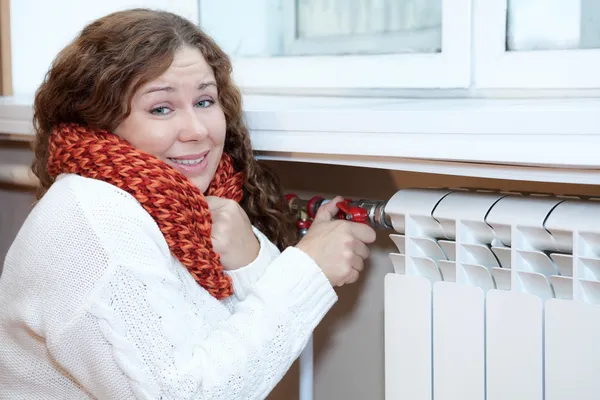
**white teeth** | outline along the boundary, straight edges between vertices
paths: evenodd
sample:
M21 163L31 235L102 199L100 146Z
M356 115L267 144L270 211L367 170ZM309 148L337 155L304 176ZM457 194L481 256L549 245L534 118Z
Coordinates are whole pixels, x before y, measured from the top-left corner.
M175 163L186 165L194 165L199 163L203 161L204 157L205 156L201 157L201 158L193 160L185 160L170 158L171 161Z

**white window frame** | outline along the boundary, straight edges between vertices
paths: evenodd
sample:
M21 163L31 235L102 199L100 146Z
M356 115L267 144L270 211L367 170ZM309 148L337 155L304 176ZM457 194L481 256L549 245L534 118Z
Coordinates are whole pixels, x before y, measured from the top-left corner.
M382 54L363 55L254 57L232 59L234 67L234 80L243 89L257 90L264 89L343 89L463 89L469 87L471 75L471 0L442 0L442 51L438 53ZM280 71L287 71L283 75Z
M296 0L283 1L283 20L282 33L283 39L282 48L284 56L307 56L330 55L340 55L358 52L363 55L379 54L408 53L413 54L426 51L431 51L432 40L441 39L442 31L441 27L433 27L415 31L386 33L387 34L362 34L358 36L345 36L310 38L297 38L296 33L297 29L296 22L298 18L296 6Z
M505 51L507 33L506 20L508 5L508 0L474 0L474 53L475 63L474 80L478 89L587 89L600 88L600 49L567 50Z

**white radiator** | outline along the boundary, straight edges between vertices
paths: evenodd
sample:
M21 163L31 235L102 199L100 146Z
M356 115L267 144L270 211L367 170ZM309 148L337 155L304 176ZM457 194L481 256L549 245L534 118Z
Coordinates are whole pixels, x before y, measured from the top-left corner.
M431 189L411 189L398 191L387 203L385 213L391 217L396 234L390 235L400 251L390 255L396 272L385 277L385 374L386 400L600 400L600 201L546 196Z

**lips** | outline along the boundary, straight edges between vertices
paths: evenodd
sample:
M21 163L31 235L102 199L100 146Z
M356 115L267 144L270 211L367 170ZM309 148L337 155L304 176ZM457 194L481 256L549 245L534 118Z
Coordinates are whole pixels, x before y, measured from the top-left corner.
M208 164L208 156L211 151L204 151L206 152L187 155L176 157L167 157L167 159L171 165L188 177L191 178L201 176L204 172Z
M204 152L186 155L175 157L167 157L169 160L175 163L186 165L191 165L199 163L205 158L209 151L204 151Z
M185 165L193 165L201 163L204 159L206 155L204 155L198 158L189 159L175 158L169 158L169 160L175 163Z

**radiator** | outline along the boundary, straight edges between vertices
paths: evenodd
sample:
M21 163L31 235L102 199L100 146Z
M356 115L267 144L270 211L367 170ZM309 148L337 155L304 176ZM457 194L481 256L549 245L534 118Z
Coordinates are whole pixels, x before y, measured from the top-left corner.
M590 199L508 193L436 189L407 189L398 191L387 203L385 211L392 222L394 233L389 234L399 251L389 255L395 271L385 277L385 391L387 400L583 400L600 399L600 296L600 202Z

